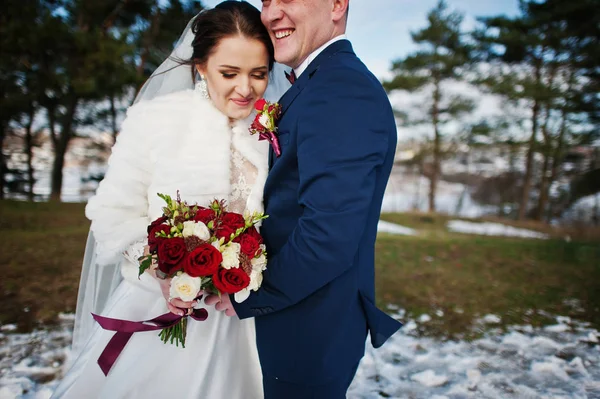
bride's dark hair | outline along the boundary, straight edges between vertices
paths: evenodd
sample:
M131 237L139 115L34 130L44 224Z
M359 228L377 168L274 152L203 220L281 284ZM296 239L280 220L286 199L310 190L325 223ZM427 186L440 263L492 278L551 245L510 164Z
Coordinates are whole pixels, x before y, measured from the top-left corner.
M193 80L196 76L196 66L205 64L215 48L223 38L239 35L251 39L255 39L265 44L269 57L269 71L272 67L274 62L274 49L268 33L261 21L259 10L245 1L235 1L230 0L220 3L212 9L201 12L195 19L192 26L192 31L195 36L192 43L193 51L192 58L185 63L192 65Z

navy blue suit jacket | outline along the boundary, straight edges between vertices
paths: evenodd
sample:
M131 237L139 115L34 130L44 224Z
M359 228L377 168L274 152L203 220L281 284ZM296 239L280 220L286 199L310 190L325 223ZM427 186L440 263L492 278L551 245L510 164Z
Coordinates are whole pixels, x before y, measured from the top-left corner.
M265 210L268 216L261 229L268 250L268 262L262 287L245 301L234 306L240 318L255 317L258 348L263 374L283 380L317 385L338 377L338 373L347 373L363 356L368 330L375 348L381 345L402 325L374 306L374 247L382 200L393 162L397 139L396 125L390 103L380 83L356 56L349 41L341 39L327 47L308 67L280 100L282 115L278 124L278 135L282 153L279 158L270 153L271 167L264 191Z

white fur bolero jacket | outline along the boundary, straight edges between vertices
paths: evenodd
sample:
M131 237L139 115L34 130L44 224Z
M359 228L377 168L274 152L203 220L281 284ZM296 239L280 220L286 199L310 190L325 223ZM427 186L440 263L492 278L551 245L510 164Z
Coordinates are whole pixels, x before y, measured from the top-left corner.
M108 164L107 172L94 197L90 199L86 208L86 215L91 221L91 228L97 243L98 264L114 262L129 245L145 238L148 223L161 215L164 202L156 193L167 194L175 198L178 190L182 200L203 205L214 199L229 199L231 191L231 151L232 147L257 169L257 176L247 201L246 209L262 211L262 195L268 169L268 143L250 135L248 129L252 115L230 127L228 118L216 109L212 103L195 90L186 90L135 104L129 109Z

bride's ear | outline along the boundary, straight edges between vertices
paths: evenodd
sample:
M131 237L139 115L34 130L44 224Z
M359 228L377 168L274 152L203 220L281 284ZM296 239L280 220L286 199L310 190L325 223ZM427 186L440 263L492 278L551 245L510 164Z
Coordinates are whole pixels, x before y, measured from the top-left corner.
M202 65L196 64L194 66L196 70L196 71L200 76L204 76L206 75L206 71L204 67Z

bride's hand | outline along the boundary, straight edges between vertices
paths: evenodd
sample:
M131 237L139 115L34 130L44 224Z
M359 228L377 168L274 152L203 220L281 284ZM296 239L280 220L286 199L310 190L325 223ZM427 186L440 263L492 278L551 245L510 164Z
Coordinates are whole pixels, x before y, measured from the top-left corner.
M153 259L153 263L151 268L147 270L159 283L163 296L165 299L167 304L168 310L172 313L182 316L187 312L187 315L191 313L193 308L199 304L200 300L188 301L183 301L177 298L170 299L170 292L171 278L163 279L157 277L155 271L157 266ZM149 255L149 248L146 244L144 248L144 255ZM200 297L203 293L201 290L196 297Z
M157 278L163 295L167 303L168 310L172 313L182 316L187 313L190 314L195 306L199 303L199 300L189 301L182 301L181 299L175 298L170 299L170 289L171 279L161 279ZM200 296L201 292L197 295Z

